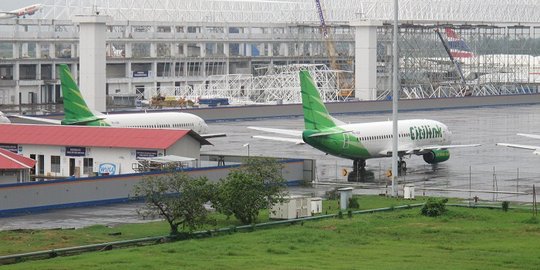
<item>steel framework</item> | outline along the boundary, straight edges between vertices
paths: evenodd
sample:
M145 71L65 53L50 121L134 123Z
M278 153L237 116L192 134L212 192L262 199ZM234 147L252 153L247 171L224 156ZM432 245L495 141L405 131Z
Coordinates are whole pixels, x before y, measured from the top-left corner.
M46 7L43 16L47 19L68 19L77 14L89 14L98 11L111 16L116 20L137 20L179 22L204 22L267 23L318 22L316 7L313 0L152 0L45 0ZM480 22L510 22L537 23L540 16L540 3L536 0L400 0L400 20L406 20ZM338 22L347 22L362 16L366 18L390 20L393 12L392 0L323 0L327 19L330 24Z
M301 98L299 86L300 84L298 74L300 70L308 70L318 86L322 99L326 102L338 101L342 98L338 95L337 88L337 71L329 70L326 65L318 64L293 64L295 65L273 66L268 66L263 76L255 76L244 74L216 75L208 77L207 83L196 85L192 87L187 86L183 87L174 87L155 89L151 89L150 94L153 96L159 95L164 96L175 96L193 100L200 98L228 98L231 103L241 104L260 103L270 104L283 103L297 103L301 102Z
M540 55L540 2L536 0L400 0L400 17L403 23L400 27L400 73L403 98L437 97L538 92L540 81L540 58L534 56ZM178 69L187 70L184 76L201 77L203 68L208 76L205 83L182 86L171 90L159 89L170 94L192 97L209 96L228 97L234 101L242 99L246 102L299 102L296 71L300 68L311 68L315 73L330 74L328 79L315 75L323 87L332 86L332 90L322 90L326 101L339 100L335 79L336 71L330 71L321 65L278 65L292 63L328 63L321 48L322 40L319 33L313 31L319 23L318 14L314 0L114 0L45 0L46 7L40 15L46 19L62 20L69 19L77 14L89 14L98 12L112 16L115 21L143 21L148 33L132 33L158 37L151 26L163 24L180 26L195 25L210 28L216 25L234 27L238 24L259 25L265 35L272 40L259 43L263 52L270 42L276 42L275 36L287 41L274 44L272 58L280 55L282 59L256 60L268 66L260 76L227 74L230 64L227 59L212 59L205 57L191 61L169 57L171 47L156 45L158 51L155 56L165 59ZM360 18L389 20L393 12L392 0L321 0L329 27L349 30L351 35L340 35L342 39L335 43L342 61L340 67L349 71L353 71L353 62L343 61L353 55L350 44L352 35L347 22ZM476 57L460 60L467 79L465 85L458 82L455 67L450 65L443 47L435 34L433 29L451 26L472 48ZM378 98L387 98L392 67L391 39L392 29L388 25L378 29ZM288 55L292 61L286 60L279 53L285 48L292 53ZM181 72L177 72L165 66L166 73L182 76ZM213 33L201 33L202 39L212 37ZM121 37L117 48L123 46ZM251 63L246 66L255 67L256 63ZM273 32L283 27L283 32ZM253 70L253 75L261 71Z

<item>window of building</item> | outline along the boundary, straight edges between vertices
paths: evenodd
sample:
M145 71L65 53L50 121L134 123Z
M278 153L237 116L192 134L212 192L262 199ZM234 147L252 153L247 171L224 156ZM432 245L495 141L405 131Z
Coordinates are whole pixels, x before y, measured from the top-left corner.
M51 156L51 172L56 173L60 173L60 156Z

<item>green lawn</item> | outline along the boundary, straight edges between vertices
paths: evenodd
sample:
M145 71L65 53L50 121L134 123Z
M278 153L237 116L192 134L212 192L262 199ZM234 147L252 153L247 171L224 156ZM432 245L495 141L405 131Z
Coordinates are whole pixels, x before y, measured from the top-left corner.
M443 217L431 218L421 216L418 208L355 216L351 219L328 219L289 226L238 233L205 239L191 240L152 246L128 248L104 252L94 252L75 256L28 262L5 266L6 269L283 269L537 269L540 264L539 242L540 238L540 224L531 221L531 213L523 210L509 210L471 209L452 207ZM360 204L369 208L407 203L384 198L362 197ZM143 226L154 226L154 231L159 232L158 224L146 224ZM82 231L91 234L94 227Z
M122 225L112 228L99 225L81 229L69 230L26 230L0 231L0 256L5 255L14 254L83 245L139 238L168 235L169 229L167 222L160 221L141 224L132 224ZM359 199L361 209L368 209L413 203L423 202L423 198L414 201L410 201L374 196L364 196ZM220 214L213 214L212 217L217 222L213 225L208 225L203 229L210 229L228 227L232 225L242 225L233 217L227 220L226 217ZM324 201L323 208L327 213L336 213L338 210L338 200L332 201ZM259 217L259 222L264 222L268 221L268 211L262 211ZM121 235L109 235L120 231Z

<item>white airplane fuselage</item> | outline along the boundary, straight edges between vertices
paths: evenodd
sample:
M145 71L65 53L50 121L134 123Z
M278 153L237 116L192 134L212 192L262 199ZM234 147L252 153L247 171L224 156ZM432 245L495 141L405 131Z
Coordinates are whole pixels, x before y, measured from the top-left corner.
M351 159L365 159L385 157L391 156L392 142L393 134L391 121L383 121L379 122L374 122L340 125L335 128L345 131L341 134L335 134L331 140L335 143L328 142L329 138L320 137L319 142L315 136L312 146L331 155ZM420 119L398 120L398 143L400 152L405 152L410 149L421 149L424 147L431 147L439 145L449 145L451 142L451 133L446 125L440 122L434 120Z
M42 8L42 4L36 4L14 10L7 12L0 12L0 19L6 19L18 17L22 17L28 15L32 15L36 12L40 10Z
M191 129L197 133L202 134L207 133L208 127L203 119L193 114L177 112L159 112L155 113L138 113L106 115L103 115L105 121L109 123L111 126L118 127L156 128L187 129Z
M398 145L403 146L399 148L421 148L422 146L445 145L451 143L451 133L446 125L438 121L425 119L413 119L409 120L402 120L398 121ZM353 130L352 134L354 134L358 140L363 145L373 158L391 156L384 150L391 149L393 133L392 129L393 121L384 121L380 122L375 122L350 124L340 127L347 130Z

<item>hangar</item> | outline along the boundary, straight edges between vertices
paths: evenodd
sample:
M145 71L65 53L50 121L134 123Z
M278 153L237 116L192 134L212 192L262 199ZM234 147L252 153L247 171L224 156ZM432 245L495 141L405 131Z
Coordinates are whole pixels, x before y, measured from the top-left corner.
M33 125L21 124L1 124L0 129L0 147L36 161L35 165L30 172L35 179L50 179L72 177L83 177L101 175L111 175L131 173L137 172L140 159L166 156L171 155L200 160L200 149L202 145L210 145L212 144L191 130L128 128L77 126Z

